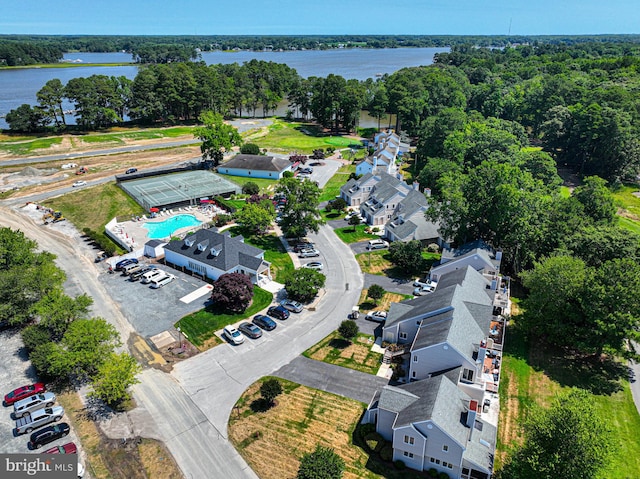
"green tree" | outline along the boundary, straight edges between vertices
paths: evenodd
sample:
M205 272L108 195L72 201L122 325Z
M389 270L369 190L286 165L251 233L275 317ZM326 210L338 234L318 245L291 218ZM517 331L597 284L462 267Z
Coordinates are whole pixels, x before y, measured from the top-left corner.
M264 208L261 204L247 203L240 211L236 213L236 220L238 224L252 233L264 233L275 218L275 213L272 202L268 202L271 207L270 209Z
M211 298L215 305L224 310L235 312L241 312L246 310L250 303L254 294L252 281L248 275L240 273L225 273L218 278L214 283Z
M611 223L615 220L617 210L613 196L606 185L606 181L596 176L585 177L583 184L575 189L573 194L578 201L584 206L585 213L596 223Z
M353 227L353 228L354 233L357 229L357 226L361 224L362 221L359 215L356 214L356 215L351 216L348 221L348 224Z
M605 471L611 456L615 454L615 446L610 429L597 410L593 397L581 390L574 389L567 393L556 397L548 409L537 408L529 414L524 426L524 443L507 462L500 475L501 479L525 479L529 478L552 479L593 479L599 477Z
M252 143L244 143L240 148L240 153L244 154L253 155L260 155L261 153L260 147L256 144Z
M289 298L302 302L307 302L312 300L317 294L320 288L324 286L326 279L325 275L315 270L308 268L300 268L290 272L285 281L285 288Z
M300 181L294 178L281 178L276 187L276 194L284 196L287 200L286 204L282 213L282 220L280 226L287 237L305 237L309 231L318 232L320 225L324 223L317 207L320 194L320 189L316 184L310 181Z
M224 124L222 115L209 111L201 113L199 119L203 126L194 129L194 136L203 142L200 147L203 161L211 160L214 167L218 166L224 157L224 152L230 152L233 146L237 146L242 144L242 139L236 128L230 125Z
M66 127L66 122L62 104L65 95L64 91L64 87L58 78L47 81L46 83L37 93L37 99L44 112L55 122L56 127L60 127L61 123Z
M357 323L353 320L346 320L342 321L338 329L338 332L345 340L350 341L358 335L359 329Z
M565 246L575 256L581 259L589 266L598 267L609 260L627 258L638 261L640 257L640 235L620 227L618 225L602 224L598 225L587 225L574 228L566 235Z
M140 373L142 368L132 356L126 353L111 353L98 368L92 382L93 392L89 395L99 398L107 404L113 406L118 404L130 398L129 387L140 382L135 376Z
M337 211L343 211L347 206L346 201L342 198L337 198L329 203L330 206L331 204L331 209Z
M274 402L275 398L281 394L282 394L283 390L282 386L279 380L275 378L270 378L263 382L260 387L260 392L262 397L267 404L271 406Z
M300 466L297 475L297 479L341 479L345 468L344 460L331 448L322 447L318 444L313 452L304 454L300 462Z
M250 182L245 183L242 188L242 192L245 194L250 195L254 195L259 194L260 190L260 187L255 183L250 181Z
M386 292L383 287L377 284L373 284L368 288L367 293L367 297L373 299L375 304L377 304L378 300L382 299L382 298Z
M47 123L47 118L44 112L38 107L32 107L27 104L22 104L21 106L8 112L6 116L6 121L12 131L15 131L31 133L41 131Z
M403 242L398 241L392 242L389 248L389 255L392 262L401 269L410 272L419 272L423 270L425 262L422 253L423 247L421 242L417 240L411 240L413 241Z
M67 329L69 324L74 321L81 318L86 318L89 312L89 308L93 303L93 299L85 294L80 295L75 298L69 297L63 292L61 288L55 288L48 292L34 307L34 314L40 317L40 325L49 329L52 340L59 340Z

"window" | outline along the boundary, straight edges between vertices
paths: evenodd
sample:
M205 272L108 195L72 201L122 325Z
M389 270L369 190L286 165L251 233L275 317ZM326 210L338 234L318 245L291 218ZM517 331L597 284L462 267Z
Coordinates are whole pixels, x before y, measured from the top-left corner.
M445 461L442 462L443 467L447 467L448 465L449 464Z
M452 469L453 465L450 463L446 466L450 469Z
M438 459L436 459L435 462L437 465L440 465L440 460Z
M446 445L443 445L442 450L444 452L448 452L448 445L444 444Z
M404 437L404 443L407 444L414 445L414 437L406 435Z
M407 338L407 334L406 332L403 332L399 333L399 338L403 340L406 340Z
M404 451L403 454L405 457L412 458L414 457L414 454L410 452Z
M435 458L431 457L430 460L431 463L435 463Z
M464 380L472 382L473 380L474 374L473 370L468 369L464 368L463 371L462 377Z
M413 362L418 362L418 357L419 356L415 355L413 357Z

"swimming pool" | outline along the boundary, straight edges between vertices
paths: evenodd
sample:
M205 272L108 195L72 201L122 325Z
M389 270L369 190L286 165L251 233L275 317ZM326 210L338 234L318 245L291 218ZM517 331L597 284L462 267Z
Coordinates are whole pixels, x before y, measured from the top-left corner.
M191 226L196 226L202 224L195 216L186 214L177 215L160 222L149 222L144 224L144 227L149 230L148 238L153 239L158 239L170 237L173 234L179 229Z

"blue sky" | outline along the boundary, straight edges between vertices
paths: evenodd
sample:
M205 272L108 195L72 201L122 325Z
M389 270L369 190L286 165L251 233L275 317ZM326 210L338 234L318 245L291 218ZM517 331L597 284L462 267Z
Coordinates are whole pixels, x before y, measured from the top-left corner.
M203 35L276 34L280 35L321 34L507 34L511 25L511 34L579 34L640 33L640 2L636 0L436 0L273 0L30 0L0 0L0 34L84 34Z

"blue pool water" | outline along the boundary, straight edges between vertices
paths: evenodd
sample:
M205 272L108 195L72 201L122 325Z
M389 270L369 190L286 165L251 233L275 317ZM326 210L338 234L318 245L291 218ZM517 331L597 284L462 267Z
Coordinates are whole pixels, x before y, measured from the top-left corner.
M153 239L157 239L166 238L170 236L178 230L185 227L201 225L202 221L197 220L195 216L183 214L172 217L160 222L149 222L143 225L148 231L149 229L148 238Z

